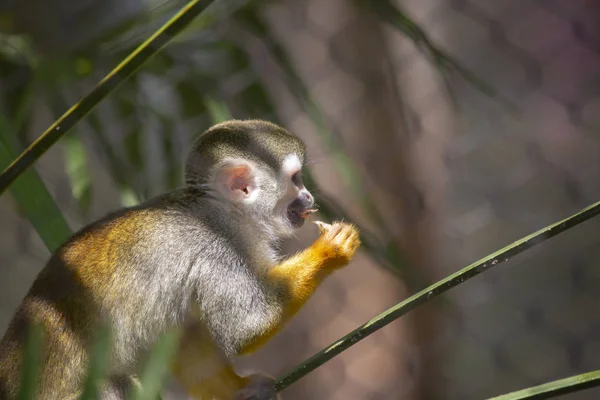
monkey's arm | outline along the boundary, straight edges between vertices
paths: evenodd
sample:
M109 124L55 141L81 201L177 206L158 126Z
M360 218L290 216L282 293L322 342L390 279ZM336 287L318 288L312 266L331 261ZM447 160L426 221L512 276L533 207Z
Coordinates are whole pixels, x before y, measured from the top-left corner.
M193 399L203 400L224 399L230 400L238 390L248 384L249 380L238 375L224 353L207 337L208 332L199 324L186 327L180 342L180 346L171 371Z
M272 338L285 324L290 319L300 310L324 279L335 270L344 266L349 263L360 244L358 232L353 225L342 223L336 223L313 243L310 247L301 252L294 255L273 268L268 273L268 280L282 291L281 298L283 310L280 320L272 321L270 325L265 327L264 332L250 339L240 352L242 354L252 353Z
M270 270L267 275L268 286L276 292L278 313L270 313L265 310L225 316L226 311L222 310L222 319L231 319L226 323L237 328L221 339L221 346L235 343L239 354L251 353L265 343L282 328L285 323L298 312L314 292L320 283L333 271L344 266L350 261L359 245L358 231L350 224L336 223L307 249L285 260ZM174 373L191 395L200 400L207 399L232 399L232 394L252 383L261 383L262 376L244 377L237 375L228 359L217 345L206 342L207 331L187 330L173 369ZM253 329L238 329L244 325ZM256 308L261 308L260 304L255 304ZM212 319L217 316L212 312Z

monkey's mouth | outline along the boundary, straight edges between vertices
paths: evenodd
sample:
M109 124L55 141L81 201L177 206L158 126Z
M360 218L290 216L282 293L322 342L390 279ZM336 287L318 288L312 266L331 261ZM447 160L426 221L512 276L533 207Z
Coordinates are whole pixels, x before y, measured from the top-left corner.
M294 228L298 228L302 227L306 218L310 215L314 213L319 210L313 208L307 209L302 208L288 207L287 217Z

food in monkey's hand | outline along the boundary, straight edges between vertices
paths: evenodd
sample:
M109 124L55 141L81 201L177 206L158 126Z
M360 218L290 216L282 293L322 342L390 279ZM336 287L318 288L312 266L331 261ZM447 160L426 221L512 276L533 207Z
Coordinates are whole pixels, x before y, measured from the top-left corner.
M322 221L315 221L313 222L317 225L319 232L320 235L324 234L332 228L332 225L329 224Z

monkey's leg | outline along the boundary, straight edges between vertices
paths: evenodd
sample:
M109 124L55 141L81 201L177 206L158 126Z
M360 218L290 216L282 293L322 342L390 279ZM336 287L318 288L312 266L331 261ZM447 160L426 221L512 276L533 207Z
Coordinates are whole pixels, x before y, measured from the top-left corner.
M275 285L283 288L283 304L282 320L276 322L261 335L255 338L243 348L240 354L247 354L253 352L269 340L291 318L295 315L311 296L322 281L331 273L337 269L347 265L354 255L360 244L358 231L353 225L345 223L335 223L308 248L285 260L280 264L271 269L268 274L268 279Z
M228 359L211 340L209 334L197 323L186 328L180 342L180 346L173 365L173 374L192 397L198 400L232 400L237 391L252 383L252 379L239 376L236 372Z

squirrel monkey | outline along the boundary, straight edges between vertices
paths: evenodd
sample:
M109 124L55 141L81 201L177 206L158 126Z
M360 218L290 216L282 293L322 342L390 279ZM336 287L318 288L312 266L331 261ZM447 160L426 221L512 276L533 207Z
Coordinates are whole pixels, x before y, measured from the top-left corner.
M180 329L181 339L172 368L174 375L193 398L203 400L277 399L272 378L259 374L244 377L236 373L231 362L234 356L254 351L272 337L302 307L322 281L333 271L348 264L360 244L357 228L347 223L319 224L320 235L310 247L286 259L281 259L276 250L278 241L293 234L315 210L313 197L303 184L301 174L306 148L301 140L279 126L260 120L233 120L213 126L195 140L185 166L186 187L159 196L137 206L116 211L80 230L58 249L36 279L15 315L0 345L0 399L14 398L18 389L22 352L28 326L35 322L45 327L45 338L38 392L39 399L60 400L75 398L80 392L94 332L103 320L111 325L113 345L108 377L101 387L100 399L124 399L133 382L137 365L161 333L170 328Z

